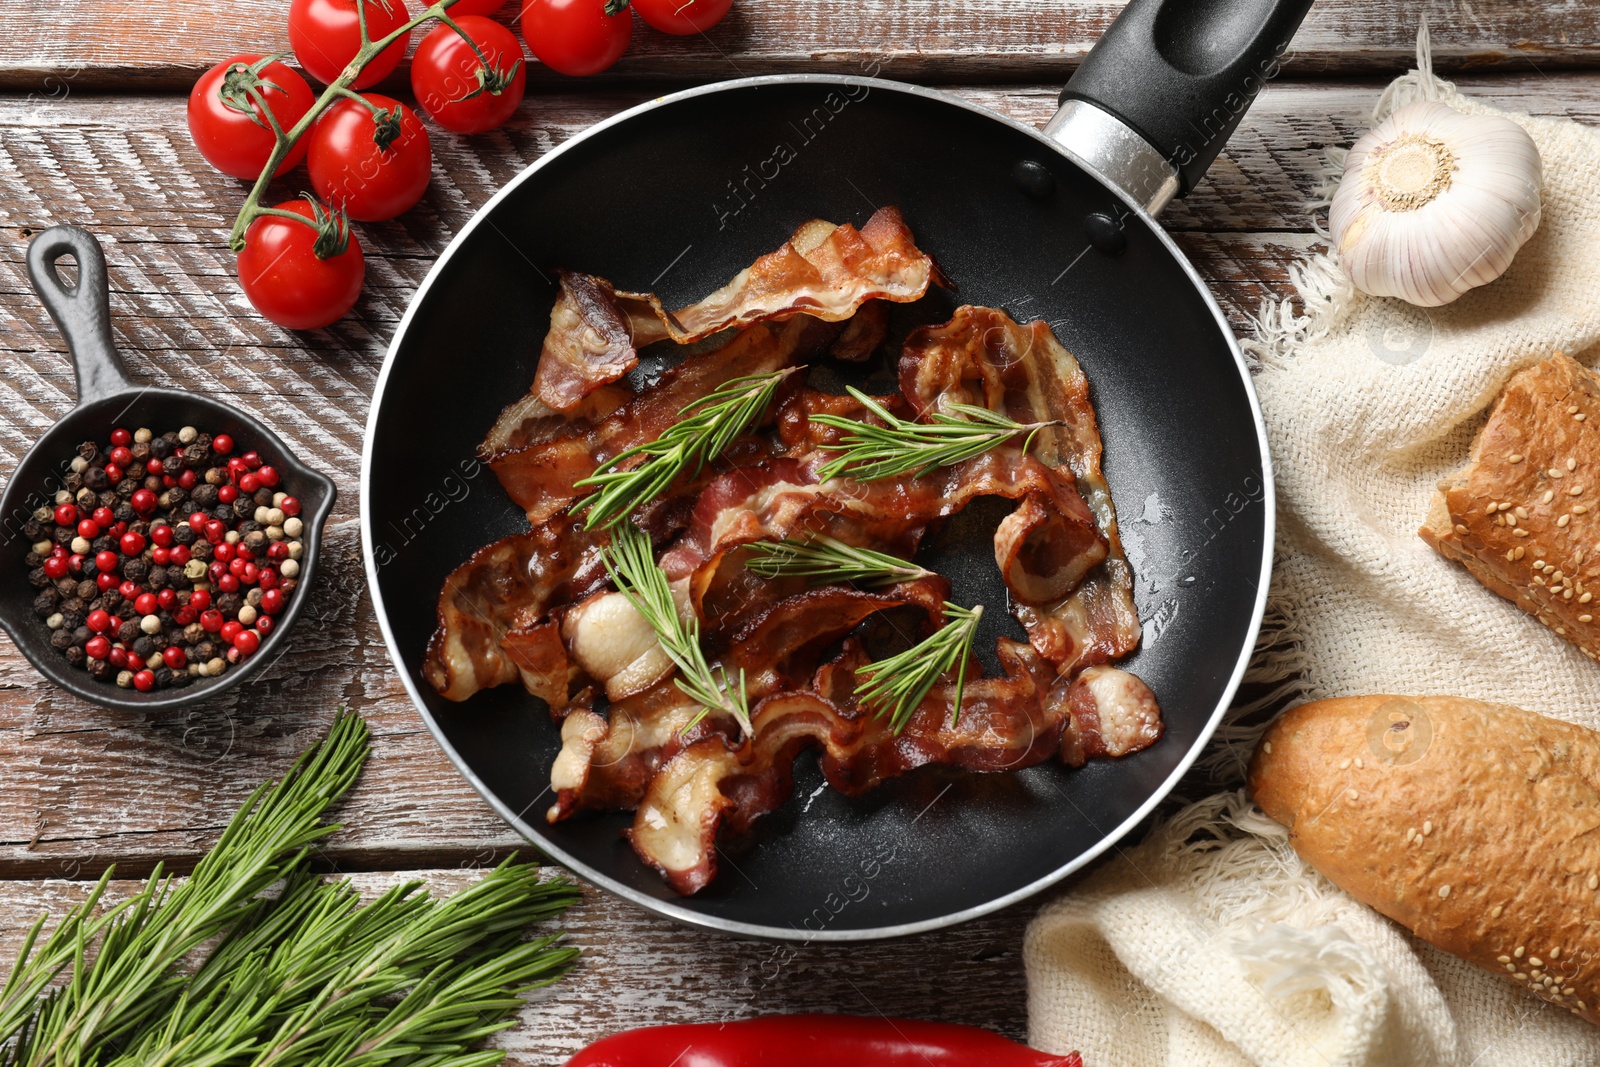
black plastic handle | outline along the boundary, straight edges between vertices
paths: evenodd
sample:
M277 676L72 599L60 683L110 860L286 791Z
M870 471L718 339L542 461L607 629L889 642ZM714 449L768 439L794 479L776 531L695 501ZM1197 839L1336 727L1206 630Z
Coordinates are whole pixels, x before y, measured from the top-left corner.
M1131 0L1083 61L1061 94L1061 100L1081 99L1117 117L1157 149L1178 170L1181 197L1198 183L1266 81L1277 74L1280 60L1314 0Z
M111 329L108 278L103 250L95 237L77 226L57 225L41 232L29 244L26 267L32 284L66 342L74 365L80 405L127 390L131 385L123 361L114 348ZM75 257L78 270L76 285L66 286L57 270L57 262L66 254Z

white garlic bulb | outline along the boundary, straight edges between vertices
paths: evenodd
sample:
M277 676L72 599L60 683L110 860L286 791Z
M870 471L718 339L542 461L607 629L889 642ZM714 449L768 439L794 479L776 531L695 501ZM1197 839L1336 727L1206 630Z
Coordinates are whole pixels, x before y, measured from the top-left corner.
M1499 277L1539 225L1541 212L1541 163L1537 147L1522 126L1499 116L1466 114L1437 101L1418 101L1398 109L1353 145L1330 209L1330 227L1340 263L1356 289L1375 296L1396 296L1421 307L1439 306Z

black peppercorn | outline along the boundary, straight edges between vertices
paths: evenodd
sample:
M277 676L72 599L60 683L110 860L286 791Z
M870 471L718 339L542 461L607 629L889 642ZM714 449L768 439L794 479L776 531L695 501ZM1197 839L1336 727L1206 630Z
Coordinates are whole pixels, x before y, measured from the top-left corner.
M263 554L267 546L268 540L266 535L258 528L244 534L240 542L257 557Z
M191 498L196 505L202 508L214 507L217 502L217 489L215 485L202 483L195 486L191 493Z
M156 651L156 646L149 636L141 633L132 643L132 650L136 656L146 659Z
M44 588L50 584L50 580L44 571L42 567L36 567L28 572L28 580L31 585L36 588Z
M90 659L87 666L88 672L94 679L101 680L114 676L115 670L107 659Z
M252 495L252 500L255 507L271 507L274 494L274 490L268 487L261 487ZM251 508L252 516L255 508Z
M194 645L191 658L196 661L205 662L218 656L218 647L214 640L209 638L199 641Z
M77 448L77 456L86 460L92 460L99 448L94 441L83 441Z
M82 666L87 658L85 651L81 646L76 644L66 649L66 658L69 664L74 667L78 667Z
M122 481L117 484L116 493L119 498L126 499L132 496L135 491L139 488L139 484L138 480L130 477L125 477Z
M144 580L150 571L150 564L141 557L128 557L122 565L122 573L124 578L138 583Z
M52 633L50 639L51 647L59 651L64 651L72 646L72 633L63 626Z
M164 460L172 454L174 442L163 436L153 439L150 443L150 453L157 459Z
M24 558L24 566L31 570L35 568L41 568L46 557L40 555L30 550Z
M42 523L35 519L29 519L24 524L22 529L23 535L29 542L36 542L44 537L46 529Z
M209 458L210 450L208 444L204 444L198 439L186 447L183 452L183 458L184 466L191 469L200 468Z
M180 474L183 468L183 463L181 455L168 455L162 459L163 472L175 478Z
M86 604L80 600L73 598L65 601L61 606L61 611L63 615L63 628L70 630L74 630L83 625L86 617Z
M141 463L148 460L151 454L151 447L149 442L139 442L135 441L130 447L130 451L133 458Z
M164 665L154 668L153 672L157 687L164 687L170 685L173 679L173 672Z
M75 529L71 527L66 527L58 526L52 531L51 540L56 544L68 546L76 535Z
M206 562L212 559L214 548L207 540L196 540L191 547L191 558Z
M77 584L75 580L69 577L64 577L53 581L54 587L63 598L72 596L75 592Z
M86 625L78 624L73 631L73 643L79 646L84 645L93 635Z
M102 467L91 467L84 473L84 484L97 492L104 491L110 484L108 477Z
M82 581L77 586L75 592L75 596L86 603L96 598L98 594L98 585L93 581Z
M217 519L226 523L231 523L236 519L231 505L220 504L212 510L212 516Z
M42 619L46 619L54 613L57 601L50 591L45 591L34 598L33 605L35 614Z
M136 513L129 503L124 502L114 506L114 516L118 522L127 522L131 523L136 517Z
M180 545L189 546L193 544L198 536L195 530L186 524L175 527L174 534L174 539L176 543Z
M97 506L114 509L120 501L114 490L109 489L100 493L97 499Z
M236 617L240 608L244 603L242 595L235 593L224 593L214 601L214 606L227 618L231 619Z
M83 475L78 472L69 472L63 480L66 489L74 493L83 488L84 484Z
M103 535L92 542L92 547L95 554L105 551L117 551L118 545L117 540L109 535Z
M171 684L176 688L182 688L190 684L193 679L191 675L186 671L178 671L173 673Z
M164 484L160 475L150 474L145 477L142 483L143 487L154 493L158 493L163 489Z
M129 620L122 623L117 632L117 640L125 645L131 645L137 642L142 633L138 620Z
M188 499L188 491L180 486L174 486L167 491L164 496L169 502L167 506L174 508L181 507Z
M151 588L158 591L165 588L170 584L168 568L157 565L152 565L148 567L148 572L145 582Z
M205 483L214 487L226 484L229 480L227 472L224 468L214 467L206 471L203 479Z

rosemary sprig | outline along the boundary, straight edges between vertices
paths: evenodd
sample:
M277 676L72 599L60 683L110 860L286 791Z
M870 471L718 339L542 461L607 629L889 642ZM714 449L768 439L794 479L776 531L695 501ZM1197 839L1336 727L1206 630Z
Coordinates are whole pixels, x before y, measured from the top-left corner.
M888 658L865 665L858 673L867 682L856 691L861 704L880 717L888 713L894 733L900 732L941 677L953 669L957 672L952 706L954 723L959 720L966 670L972 644L983 609L981 605L969 610L947 601L944 605L945 626L911 648Z
M1023 451L1030 449L1034 436L1044 428L1063 424L1057 420L1022 424L988 408L960 403L949 404L949 412L935 412L928 423L902 420L865 393L851 386L847 391L884 424L878 425L835 415L813 415L810 421L847 432L841 442L841 455L822 467L818 475L823 481L843 474L859 481L871 481L909 473L919 476L938 467L952 465L980 454L1024 433Z
M826 535L821 535L806 541L791 540L756 542L748 546L751 557L747 563L748 570L764 578L807 577L817 584L848 582L867 587L878 587L930 576L933 572L894 556L871 549L853 546Z
M666 577L654 561L650 538L630 521L615 528L603 557L607 572L615 586L650 625L662 647L679 671L677 686L703 709L683 729L692 728L713 709L733 716L747 736L752 732L743 670L734 684L723 667L710 668L700 647L698 619L681 620Z
M576 488L595 488L595 492L579 502L576 509L586 511L586 529L613 527L636 508L656 498L683 473L696 474L711 460L720 455L741 433L760 420L780 384L798 367L775 372L735 378L680 410L680 419L654 440L623 451L598 468L595 473L575 483ZM636 457L641 459L636 465L628 466Z

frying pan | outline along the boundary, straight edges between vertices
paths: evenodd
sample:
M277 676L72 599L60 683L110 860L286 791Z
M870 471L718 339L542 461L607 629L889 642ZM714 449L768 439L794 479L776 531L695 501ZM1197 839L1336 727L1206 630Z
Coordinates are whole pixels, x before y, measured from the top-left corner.
M131 381L112 341L108 279L103 251L93 235L75 226L59 225L40 232L30 243L26 259L30 280L68 346L77 381L78 405L45 433L17 466L0 499L0 623L38 671L57 685L89 701L121 710L147 710L194 705L238 684L263 665L273 661L302 610L315 575L322 528L337 496L332 480L302 463L274 433L254 418L220 401L192 392L143 386ZM113 427L148 427L161 433L188 425L227 435L260 452L280 470L282 490L300 498L305 529L298 587L275 626L253 656L212 679L200 679L185 687L140 692L92 678L85 670L72 667L49 643L51 632L33 611L34 589L22 579L30 543L20 530L36 508L53 501L80 443L90 440L105 442ZM63 280L58 263L69 255L77 262L77 279L71 286Z
M991 912L1059 880L1111 846L1157 804L1199 754L1236 690L1260 623L1271 557L1273 490L1262 422L1243 359L1216 303L1152 215L1195 186L1286 47L1311 0L1134 0L1084 61L1043 133L941 93L868 76L750 78L677 93L622 113L547 154L501 190L454 239L422 284L396 333L376 389L364 451L362 516L368 576L389 649L424 720L469 782L523 835L591 881L669 917L729 932L784 939L856 940L921 932ZM1044 318L1086 368L1106 445L1106 469L1137 578L1136 599L1146 626L1142 649L1124 664L1151 684L1165 711L1166 737L1143 753L1074 770L1047 764L1013 774L971 775L926 768L852 802L825 788L814 761L801 757L792 801L757 824L750 839L722 844L719 879L695 898L679 898L637 860L621 835L629 815L586 816L550 827L543 818L558 733L539 704L512 685L452 705L425 684L419 672L443 578L478 546L527 526L473 451L499 410L528 390L555 294L552 267L582 269L680 306L705 295L812 217L855 222L892 203L961 289L894 308L892 338L919 323L944 321L959 302L1004 307L1019 319ZM1001 509L976 508L959 515L927 550L927 563L951 577L959 602L1005 604L989 540ZM977 647L1021 630L999 610ZM866 369L866 381L890 382L886 368Z

